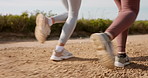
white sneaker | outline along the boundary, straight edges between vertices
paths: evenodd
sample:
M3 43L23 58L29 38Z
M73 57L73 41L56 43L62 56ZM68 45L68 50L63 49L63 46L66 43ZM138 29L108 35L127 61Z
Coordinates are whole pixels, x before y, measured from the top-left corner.
M94 33L96 34L92 34L90 38L91 38L92 42L93 41L97 51L99 55L99 60L101 64L102 65L108 68L112 68L110 69L114 68L114 58L113 47L111 41L107 35L108 34L102 33Z
M54 61L58 61L71 58L72 57L74 57L72 53L68 52L65 48L61 53L62 53L61 56L57 57L59 56L55 56L56 51L54 50L53 49L53 53L50 58L50 59Z
M46 17L42 14L38 14L36 18L36 22L35 35L36 38L40 43L44 43L48 35L50 34L51 30L48 22L48 18Z

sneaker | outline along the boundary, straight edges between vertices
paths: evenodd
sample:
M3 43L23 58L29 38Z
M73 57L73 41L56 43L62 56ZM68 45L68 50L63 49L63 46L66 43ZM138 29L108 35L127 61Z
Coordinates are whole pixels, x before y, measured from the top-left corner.
M100 58L99 58L101 65L102 65L108 68L112 68L110 69L114 68L114 58L113 47L111 41L107 35L108 34L102 33L94 33L96 34L92 34L90 38L93 42L98 53Z
M130 64L130 60L128 56L126 54L126 57L115 56L115 61L114 65L118 67L123 67L129 64Z
M54 61L58 61L71 58L73 57L73 54L69 52L65 49L61 52L61 56L58 57L58 55L57 57L55 53L58 51L53 50L53 54L51 55L50 59Z
M42 14L38 14L36 19L36 23L35 34L36 39L41 43L44 43L48 35L50 34L51 30L48 22L48 18L46 17Z

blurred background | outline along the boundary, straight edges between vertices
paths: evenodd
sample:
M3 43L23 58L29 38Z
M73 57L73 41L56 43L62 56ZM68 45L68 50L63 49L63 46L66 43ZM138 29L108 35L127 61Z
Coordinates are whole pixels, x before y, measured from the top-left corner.
M66 11L60 0L0 0L0 40L4 40L8 39L9 40L15 37L14 40L17 38L23 38L21 39L28 38L34 38L35 18L38 13L42 13L49 17L52 16L59 14L60 14ZM82 3L79 15L79 18L77 26L74 33L73 33L72 37L89 37L89 35L95 32L102 32L110 25L117 15L118 10L114 2L114 0L82 0ZM134 23L130 29L130 34L147 34L148 32L148 4L147 6L148 0L141 0L141 3L140 12L135 23ZM60 35L61 29L63 24L55 24L52 29L52 35L49 37L57 37Z
M46 12L51 11L56 14L64 13L65 9L62 4L60 0L0 0L0 5L1 9L0 10L0 14L4 14L2 15L9 14L19 14L19 16L22 12L26 11L31 12L35 12L33 11L38 10ZM106 19L106 18L110 19L114 19L115 18L117 14L117 10L116 6L114 2L114 0L92 0L94 1L88 0L82 0L82 6L81 4L80 14L79 18L83 18L82 17L89 19L100 18ZM147 20L148 18L148 4L147 6L148 0L141 0L141 6L139 15L137 19L138 20Z

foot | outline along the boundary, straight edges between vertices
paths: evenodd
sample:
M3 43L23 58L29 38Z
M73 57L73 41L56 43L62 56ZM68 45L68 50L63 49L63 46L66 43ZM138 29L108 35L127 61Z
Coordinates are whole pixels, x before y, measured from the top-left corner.
M36 23L35 34L36 39L41 43L44 43L48 35L50 34L51 30L48 22L48 18L46 17L42 14L38 14L36 19Z
M124 57L123 57L119 55L115 56L115 61L114 65L117 67L124 67L129 64L130 64L130 60L128 56L127 55Z
M114 68L114 58L113 47L111 41L107 35L108 34L102 33L94 33L96 34L92 34L90 38L94 43L94 44L99 55L100 59L99 58L101 65L102 65L108 68L112 68L110 69Z
M71 58L73 57L73 54L69 52L65 49L63 51L59 52L58 52L54 50L52 55L51 55L50 59L54 61L58 61Z

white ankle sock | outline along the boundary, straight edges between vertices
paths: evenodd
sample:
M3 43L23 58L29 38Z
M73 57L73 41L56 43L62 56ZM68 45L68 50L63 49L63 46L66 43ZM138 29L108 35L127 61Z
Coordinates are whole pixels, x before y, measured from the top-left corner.
M112 41L113 37L112 34L108 32L104 32L111 38Z
M60 52L65 48L63 46L59 46L57 45L55 50L58 52Z
M50 26L54 25L53 24L53 22L51 18L48 18L49 27Z
M126 52L118 52L118 54L126 54Z

